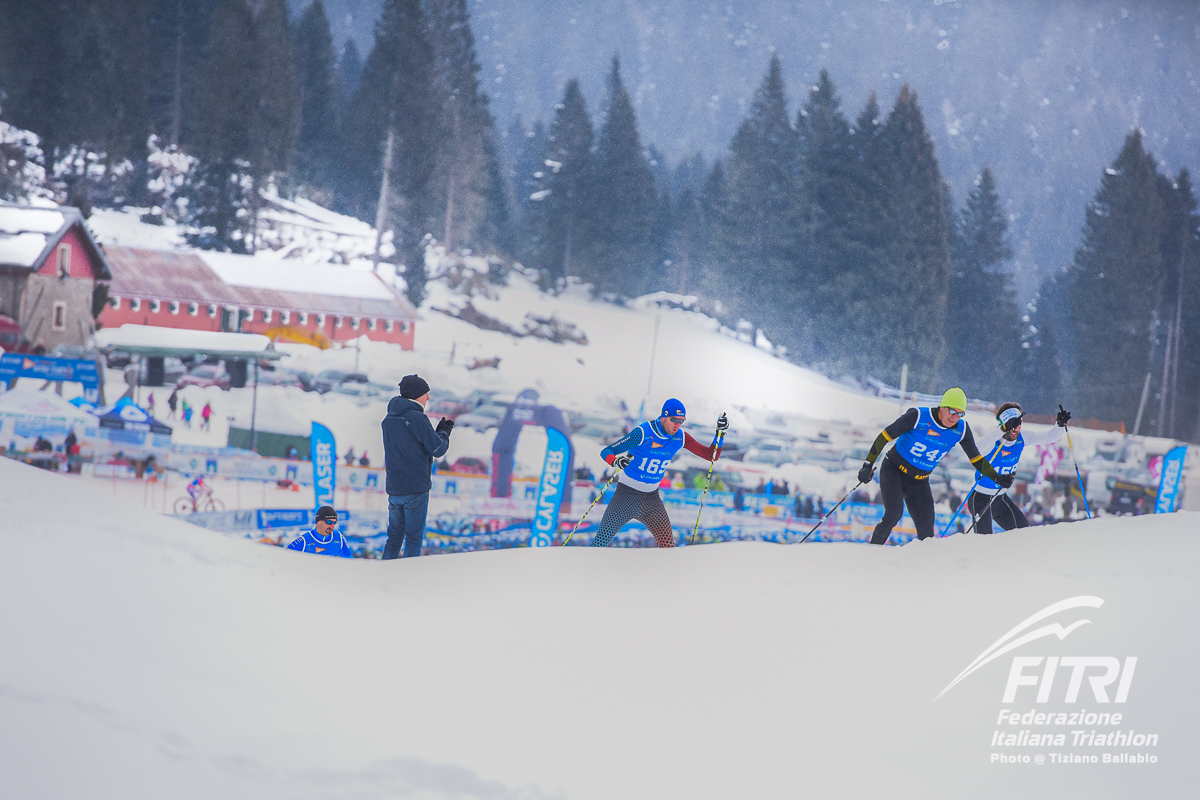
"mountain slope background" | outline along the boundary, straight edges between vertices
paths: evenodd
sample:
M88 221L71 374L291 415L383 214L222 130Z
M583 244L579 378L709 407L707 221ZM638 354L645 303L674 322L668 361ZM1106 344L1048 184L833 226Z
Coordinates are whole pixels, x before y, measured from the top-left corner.
M1059 2L920 0L852 0L810 3L752 0L734 4L699 0L597 0L590 2L475 0L469 5L482 68L481 79L502 132L518 113L528 127L536 118L548 122L568 80L577 75L593 112L599 111L609 59L618 51L644 138L673 164L698 151L710 160L721 156L746 113L772 53L779 53L793 116L823 67L831 72L847 119L855 118L873 90L886 109L906 82L917 93L955 200L961 204L983 166L990 165L1009 212L1019 296L1028 300L1040 278L1069 264L1097 181L1132 127L1144 128L1146 147L1171 175L1191 162L1200 126L1200 6L1185 2ZM327 0L335 43L350 37L366 52L380 1Z

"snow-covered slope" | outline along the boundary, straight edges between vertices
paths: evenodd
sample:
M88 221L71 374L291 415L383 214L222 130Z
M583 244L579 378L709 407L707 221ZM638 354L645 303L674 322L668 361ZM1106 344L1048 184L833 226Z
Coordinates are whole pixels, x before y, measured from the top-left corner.
M128 506L63 477L0 459L0 610L0 770L5 796L17 798L690 798L886 797L891 798L1107 798L1191 796L1199 779L1195 624L1200 557L1194 514L1077 523L989 537L957 537L888 549L857 545L709 545L674 550L518 549L389 562L333 560L232 540ZM1065 702L1072 672L1063 665L1045 705L1024 685L1013 704L1002 703L1013 657L1083 656L1137 660L1125 703L1099 703L1086 679L1074 704ZM1037 639L995 659L934 700L975 657L1036 611L1075 596L1100 598L1104 603L1060 612L1027 629L1060 622L1069 635ZM997 726L1000 710L1123 712L1119 725ZM1073 746L1074 730L1157 735L1155 746ZM994 734L1032 730L1064 733L1066 745L1045 747L991 746ZM1107 754L1153 755L1156 763L1064 764L1053 754ZM993 763L993 753L1030 757L1030 763Z

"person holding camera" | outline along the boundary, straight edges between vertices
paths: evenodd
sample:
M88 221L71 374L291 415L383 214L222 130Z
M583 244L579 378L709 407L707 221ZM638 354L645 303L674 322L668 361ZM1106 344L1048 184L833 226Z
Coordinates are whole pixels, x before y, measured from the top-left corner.
M391 399L382 426L387 493L389 497L389 514L388 535L382 557L387 560L403 557L420 556L423 543L430 491L432 486L431 473L434 460L447 452L454 422L444 417L435 428L423 411L430 398L428 382L414 374L404 377L399 384L400 395Z

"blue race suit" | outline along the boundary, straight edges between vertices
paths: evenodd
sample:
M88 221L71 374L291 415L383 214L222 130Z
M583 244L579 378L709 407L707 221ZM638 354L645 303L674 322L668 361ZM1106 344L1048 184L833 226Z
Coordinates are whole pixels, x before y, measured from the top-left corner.
M620 453L629 453L633 458L617 481L643 492L656 491L668 466L685 442L685 434L681 428L674 436L667 436L655 419L640 424L624 437L601 451L601 456L608 460L608 456Z
M964 418L959 418L955 426L951 428L942 427L933 417L933 409L920 406L915 427L899 436L893 450L909 464L926 473L932 472L944 456L963 439L968 425Z
M304 533L288 544L286 549L338 557L349 558L353 557L352 551L343 535L335 529L330 534L329 538L322 538L314 529Z

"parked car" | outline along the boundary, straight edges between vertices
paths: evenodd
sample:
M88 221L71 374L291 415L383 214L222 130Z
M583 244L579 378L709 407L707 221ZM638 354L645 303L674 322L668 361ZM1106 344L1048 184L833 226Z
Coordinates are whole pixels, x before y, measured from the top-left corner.
M317 375L313 381L315 390L323 394L333 390L345 383L357 383L366 384L370 383L369 377L363 373L357 373L338 370L324 370Z
M431 398L425 412L429 417L444 417L455 419L460 415L468 412L472 407L467 405L465 401L452 395L447 394L436 398Z
M625 421L615 417L606 417L591 415L584 415L570 414L571 426L578 435L590 437L606 441L613 441L625 434Z
M490 474L490 468L488 463L484 459L473 457L461 457L448 466L448 471L461 474L476 475L486 475Z
M132 363L132 355L127 352L117 350L109 350L105 352L105 362L107 367L115 369L122 369L128 366Z
M189 373L189 368L181 359L174 357L164 357L163 387L175 384L182 378ZM149 386L148 364L143 358L139 367L139 385Z
M783 441L772 439L760 439L747 449L742 460L746 463L753 463L768 464L775 466L795 461L796 457L789 446Z
M80 345L60 344L51 349L47 355L53 358L84 360L94 361L96 356L96 351L91 348L86 348Z
M176 385L178 389L188 386L196 386L203 387L216 386L223 390L231 390L231 378L222 365L201 364L180 378Z
M388 396L385 390L374 384L369 383L345 382L333 389L333 393L354 397L365 401L378 398L383 398Z
M483 431L493 427L498 427L509 410L505 406L486 404L477 408L466 414L461 415L455 420L456 426L472 428L476 430Z

